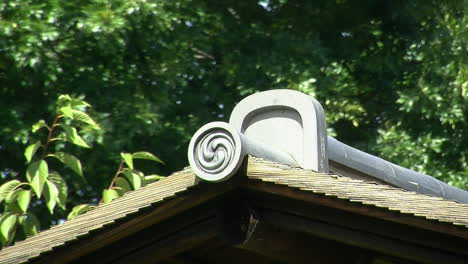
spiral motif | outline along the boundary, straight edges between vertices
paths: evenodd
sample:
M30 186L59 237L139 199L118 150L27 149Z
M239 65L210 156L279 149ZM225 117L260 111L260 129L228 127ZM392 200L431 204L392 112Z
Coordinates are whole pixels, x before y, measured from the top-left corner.
M235 174L240 167L244 156L245 156L243 144L240 133L235 130L232 126L224 122L212 122L203 126L195 133L190 142L188 150L188 157L190 165L197 176L204 180L217 182L226 180Z
M233 162L236 145L232 135L228 131L221 129L215 129L208 131L197 143L194 150L195 162L197 163L197 167L207 173L212 174L216 174L220 173L228 167Z

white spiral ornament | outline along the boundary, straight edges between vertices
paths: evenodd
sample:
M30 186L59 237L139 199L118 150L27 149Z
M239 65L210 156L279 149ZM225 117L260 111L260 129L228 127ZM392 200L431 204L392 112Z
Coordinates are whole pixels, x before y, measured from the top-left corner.
M242 142L239 133L230 125L224 122L213 122L205 125L198 130L191 139L188 152L189 163L196 174L201 178L208 181L223 181L234 175L241 165L243 157L242 146Z

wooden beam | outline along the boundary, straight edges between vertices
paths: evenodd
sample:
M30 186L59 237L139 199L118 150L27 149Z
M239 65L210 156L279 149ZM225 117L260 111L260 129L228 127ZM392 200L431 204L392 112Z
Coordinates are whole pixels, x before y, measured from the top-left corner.
M293 215L266 209L262 211L262 220L272 225L289 230L300 232L353 246L355 246L404 259L425 263L439 264L452 263L450 264L466 263L466 257L449 253L432 248L422 247L403 241L351 229L345 228L327 223Z
M374 256L370 251L324 239L306 234L307 233L280 228L264 221L260 220L256 225L249 240L235 247L245 250L250 251L281 263L307 264L310 263L321 263L338 264L342 263L357 264L370 264Z
M188 251L197 246L203 246L204 243L216 237L220 239L227 246L240 243L245 239L250 213L249 209L245 205L243 199L239 199L239 194L237 192L224 195L217 199L190 210L169 220L165 223L143 231L147 235L141 234L140 237L134 237L132 244L138 244L134 248L128 255L113 259L110 263L124 264L125 263L154 263L160 260ZM158 239L147 239L143 245L140 241L144 237L149 236L158 236ZM128 243L127 239L121 243ZM182 253L178 258L185 256Z
M186 264L192 263L196 264L209 263L238 264L240 263L271 264L279 264L284 263L254 252L229 245L226 245L224 241L218 238L208 241L204 244L192 249L191 250L177 255L175 258L185 261Z
M245 237L245 228L249 213L248 209L243 205L243 201L236 196L228 193L212 200L181 213L171 218L142 230L122 239L79 259L79 263L87 262L112 263L123 263L135 261L143 262L149 258L153 260L156 258L150 256L155 252L159 252L156 259L166 259L172 256L199 244L215 235L223 240L225 244L241 243ZM196 237L200 242L194 241ZM202 224L209 221L209 224ZM165 248L169 244L169 249ZM192 230L195 226L196 230Z
M143 264L151 264L175 255L195 247L208 241L212 238L217 236L219 233L216 227L217 223L217 219L213 218L212 219L208 219L200 223L192 225L182 230L180 230L156 242L146 246L138 248L137 250L126 256L124 256L111 262L111 263L118 264L136 263Z
M32 260L35 263L53 264L68 263L81 258L124 238L128 237L149 227L172 217L182 212L216 198L234 188L238 184L233 181L222 185L202 184L194 187L190 191L177 196L158 205L139 212L135 212L133 216L125 218L125 221L121 221L100 229L96 232L92 232L88 235L73 241L68 242L67 244L37 258Z
M392 222L411 226L420 229L424 229L453 236L459 237L464 239L468 239L468 228L457 226L449 223L445 223L437 221L389 210L384 208L379 208L374 206L364 205L361 203L354 203L347 200L337 198L289 187L288 186L254 180L243 183L243 187L249 190L271 194L279 197L283 197L323 206L370 217Z
M242 196L240 192L234 192L226 196L218 203L216 211L219 221L218 223L221 236L225 243L229 245L242 243L246 238L249 223L251 214L250 210L247 205Z
M337 209L315 204L309 203L305 201L291 199L274 195L251 191L245 193L246 199L250 201L250 206L257 208L265 208L283 212L289 214L301 216L323 222L325 222L359 231L371 233L378 235L408 242L425 247L441 250L455 254L465 255L468 259L468 241L459 237L449 235L402 224L391 222L376 218L361 215Z
M139 250L159 241L167 238L192 226L194 226L209 220L216 218L216 211L214 207L217 203L215 200L193 208L185 212L179 214L171 218L142 230L98 250L86 256L81 257L78 262L83 263L96 261L100 263L113 263L117 260L121 259Z

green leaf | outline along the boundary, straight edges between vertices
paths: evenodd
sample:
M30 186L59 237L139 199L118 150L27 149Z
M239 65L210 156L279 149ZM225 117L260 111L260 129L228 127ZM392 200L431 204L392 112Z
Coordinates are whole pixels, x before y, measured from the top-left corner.
M66 209L66 205L68 192L68 187L64 179L56 172L53 172L49 174L48 180L55 184L59 192L58 196L57 203L61 208L65 210Z
M27 209L28 209L32 194L30 190L21 190L18 192L17 201L18 205L22 212L22 213L26 213Z
M120 197L119 192L113 189L104 189L103 192L103 199L104 203L107 203L111 201Z
M133 187L134 190L136 190L140 188L142 184L142 177L136 173L130 170L126 169L125 168L122 172L125 176L128 181L130 182Z
M68 105L72 100L72 98L67 94L63 94L65 95L60 95L57 100L57 103L56 104L60 107Z
M71 104L73 108L80 107L91 107L91 105L85 101L81 99L76 98L72 98L72 100Z
M165 178L165 177L158 175L147 175L145 176L144 177L145 181L148 183L155 182L161 179Z
M124 161L129 168L133 170L134 166L133 168L133 161L132 154L128 153L121 153L121 156Z
M119 197L122 197L127 191L120 187L116 187L116 186L112 188L113 190L117 191Z
M124 192L131 191L132 189L132 188L127 180L123 177L119 177L116 179L115 186L117 187L121 187Z
M74 207L73 207L72 211L68 214L67 219L70 220L86 212L92 208L92 206L88 204L81 204Z
M65 132L67 136L67 140L72 143L81 147L88 148L90 148L88 144L84 141L78 133L75 127L72 127L68 125L60 123L59 125Z
M58 112L61 114L62 114L66 117L72 120L74 119L73 112L71 111L73 111L70 105L65 105L67 106L60 107Z
M21 185L23 185L23 183L22 183L16 187L16 188L9 192L9 193L5 199L5 208L4 210L9 212L13 214L23 214L23 212L21 208L19 206L17 202L19 193L25 189L20 188Z
M39 141L36 142L28 146L25 150L24 155L27 161L27 163L29 163L39 147L41 146L41 142Z
M9 181L0 186L0 202L2 202L4 200L13 193L18 186L21 185L21 182L17 180L12 180L10 181Z
M93 126L94 127L98 127L98 124L87 114L85 112L73 109L72 111L73 119L76 120L86 123Z
M40 231L40 223L37 217L32 213L28 213L27 215L21 216L18 220L19 224L23 227L23 231L27 237L35 235Z
M46 181L48 176L48 167L47 163L43 160L39 160L39 161L34 162L29 165L26 172L26 177L29 182L31 187L36 194L38 198L40 198Z
M39 120L39 121L34 124L33 123L32 129L31 129L33 133L35 133L40 129L44 127L47 127L47 125L45 121L43 120Z
M57 152L57 153L49 155L56 158L67 166L71 169L78 175L82 177L83 177L82 170L82 166L80 160L78 159L74 156L70 154L63 152Z
M59 190L58 189L53 182L49 181L47 181L45 185L44 191L44 195L46 203L47 206L51 214L53 214L53 211L57 202L59 194Z
M148 152L136 152L132 154L133 159L141 159L152 160L164 164L164 162L154 155L152 153Z
M16 226L18 216L13 214L5 213L5 216L1 218L0 227L0 234L3 238L2 241L6 241L7 243L12 240L12 235L14 230Z

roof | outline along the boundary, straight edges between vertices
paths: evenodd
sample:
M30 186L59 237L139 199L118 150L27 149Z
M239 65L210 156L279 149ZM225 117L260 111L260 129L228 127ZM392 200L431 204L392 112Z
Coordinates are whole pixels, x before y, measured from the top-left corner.
M0 263L23 263L32 258L50 251L58 247L87 235L92 232L103 228L155 204L160 203L175 196L177 193L185 191L190 187L196 185L197 180L191 171L187 169L180 172L175 173L169 177L126 194L122 197L107 204L103 204L88 212L62 224L53 227L25 240L21 241L10 247L5 248L0 251Z
M0 263L24 263L62 248L75 244L84 239L93 238L80 248L80 255L106 245L118 238L122 238L132 232L136 232L189 208L202 203L235 188L267 193L310 202L351 212L417 227L468 239L468 205L409 191L367 180L355 179L332 173L319 173L276 163L252 157L248 157L248 162L244 162L245 168L238 172L237 176L228 181L220 183L211 183L199 182L193 172L188 168L174 174L164 179L127 194L107 204L102 205L74 219L52 228L0 251Z
M430 220L447 223L456 226L460 226L464 228L468 228L468 205L454 201L410 191L377 182L351 178L346 176L332 173L317 173L313 171L296 168L287 165L283 165L260 159L253 159L247 172L249 178L297 189L307 192L311 192L348 201L354 204L360 204L380 208L387 210Z

